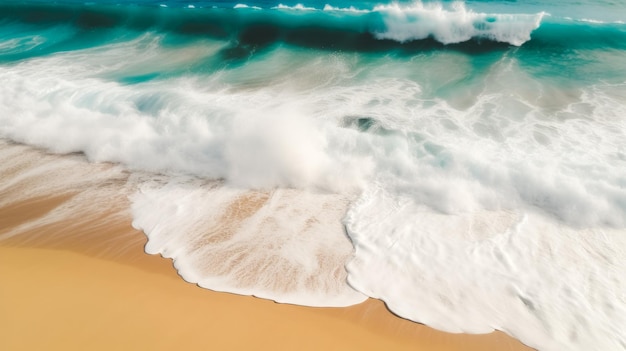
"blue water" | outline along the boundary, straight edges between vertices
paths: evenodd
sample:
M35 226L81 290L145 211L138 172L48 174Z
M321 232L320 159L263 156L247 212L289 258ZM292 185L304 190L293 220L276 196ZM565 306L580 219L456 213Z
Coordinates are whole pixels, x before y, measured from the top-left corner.
M91 162L117 162L133 172L161 175L169 180L145 181L133 199L134 224L149 236L147 251L173 257L183 278L205 287L312 306L342 306L358 303L367 296L382 299L397 315L447 331L478 333L499 329L540 350L626 350L626 91L626 1L400 1L396 2L346 1L29 1L3 1L0 5L0 137L61 153L83 152ZM206 226L222 228L219 218L250 191L270 191L266 205L249 217L225 243L213 244L204 239Z

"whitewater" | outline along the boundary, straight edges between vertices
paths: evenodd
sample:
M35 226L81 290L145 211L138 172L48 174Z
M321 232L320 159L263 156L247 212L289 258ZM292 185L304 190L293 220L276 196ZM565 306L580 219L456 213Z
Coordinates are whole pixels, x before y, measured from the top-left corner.
M133 226L147 233L146 252L172 258L181 277L205 288L312 306L350 306L370 297L380 299L398 316L450 332L485 333L498 329L539 350L626 350L626 16L626 2L528 1L404 2L142 1L4 1L0 6L0 139L35 146L57 154L83 153L90 162L118 164L130 175Z

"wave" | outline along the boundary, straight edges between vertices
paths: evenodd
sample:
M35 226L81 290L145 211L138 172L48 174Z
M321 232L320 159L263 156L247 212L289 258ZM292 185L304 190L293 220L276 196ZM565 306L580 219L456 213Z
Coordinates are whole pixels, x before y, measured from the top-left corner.
M224 59L246 59L253 53L281 44L332 51L383 52L409 53L447 48L471 53L505 49L511 46L520 46L533 51L561 51L565 49L591 47L622 48L626 46L626 26L618 23L594 23L587 21L569 21L550 17L547 13L525 14L492 14L473 12L460 3L450 6L433 3L425 4L419 3L380 5L367 10L351 7L340 8L327 5L322 9L280 6L267 9L237 3L233 8L210 8L123 6L92 5L88 6L66 5L0 5L0 25L3 35L14 32L9 27L18 24L31 27L33 35L49 34L21 47L10 49L0 49L0 60L8 60L88 47L119 37L123 40L132 32L154 31L176 35L186 38L209 38L226 41L231 45L222 52ZM64 27L63 34L59 36L49 29L53 26ZM2 45L6 47L19 38L7 37Z
M300 5L292 6L279 5L268 10L240 3L229 9L221 8L192 8L129 6L109 6L101 5L81 6L69 4L44 5L40 4L23 5L15 4L0 4L0 18L41 25L60 24L69 24L81 30L108 29L119 27L141 31L155 30L233 40L252 45L261 45L278 42L317 47L364 49L368 47L397 47L414 41L431 40L441 44L455 44L470 41L489 41L518 46L528 41L533 31L539 27L544 14L498 14L476 13L459 4L448 8L438 4L424 4L417 2L406 5L383 5L364 10L351 7L343 8L327 5L322 10ZM391 41L397 44L376 45L377 41Z
M498 42L503 42L518 46L528 41L532 32L540 26L544 13L540 13L532 15L522 14L517 15L509 14L493 14L477 13L467 10L463 3L454 3L451 9L446 9L440 4L434 4L426 5L419 2L408 6L402 6L397 4L377 6L374 11L381 13L385 24L385 30L376 33L377 38L390 39L402 42L424 39L430 37L444 44L450 44L463 42L473 39L486 39Z

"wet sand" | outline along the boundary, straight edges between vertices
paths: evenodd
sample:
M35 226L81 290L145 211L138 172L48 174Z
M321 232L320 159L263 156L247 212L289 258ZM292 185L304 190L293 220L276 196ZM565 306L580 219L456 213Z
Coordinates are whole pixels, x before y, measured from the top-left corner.
M382 302L371 299L360 305L344 308L318 308L281 304L257 298L210 291L185 282L176 273L170 260L144 254L145 235L132 228L127 196L130 191L125 185L126 172L115 166L86 164L80 155L58 156L45 154L32 148L1 142L0 148L0 249L0 350L37 350L186 349L353 350L532 350L500 332L483 335L448 334L396 317L387 310Z

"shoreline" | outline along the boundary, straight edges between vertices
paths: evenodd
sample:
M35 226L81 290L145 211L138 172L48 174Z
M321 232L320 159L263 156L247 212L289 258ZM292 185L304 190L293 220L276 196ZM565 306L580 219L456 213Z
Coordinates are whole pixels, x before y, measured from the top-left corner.
M0 308L6 318L0 326L7 335L0 340L0 347L10 350L55 349L83 349L146 348L160 350L182 347L190 349L202 349L206 347L221 349L297 349L317 350L321 348L343 350L349 349L378 350L385 348L399 350L524 350L520 343L499 332L486 335L447 334L394 316L388 312L381 301L369 299L362 304L343 308L317 308L275 303L268 300L206 290L185 282L174 274L157 274L114 262L98 259L62 250L0 247L0 279L7 284L2 290Z
M126 188L117 180L126 175L111 165L89 164L77 155L62 156L46 154L31 147L1 143L0 151L12 149L11 158L0 152L6 168L0 170L0 258L0 312L5 318L0 319L0 328L6 335L0 338L0 349L15 350L46 349L50 350L134 348L167 349L184 347L190 349L295 349L430 350L434 351L473 350L533 350L501 332L480 335L449 334L397 317L387 310L383 302L371 298L360 304L341 308L324 308L282 304L267 300L204 289L186 282L176 273L171 260L144 253L145 235L132 227ZM52 181L43 171L59 163L68 163L63 168L54 168L56 178ZM17 234L11 237L6 234L16 230Z

